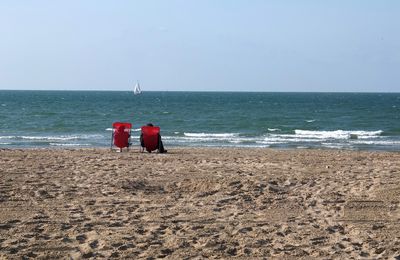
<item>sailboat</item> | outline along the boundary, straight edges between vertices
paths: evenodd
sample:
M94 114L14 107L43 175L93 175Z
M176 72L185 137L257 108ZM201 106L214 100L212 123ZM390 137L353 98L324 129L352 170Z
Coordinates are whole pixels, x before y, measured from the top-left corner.
M141 94L142 91L141 90L139 82L138 81L134 87L134 91L133 89L134 95L138 95Z

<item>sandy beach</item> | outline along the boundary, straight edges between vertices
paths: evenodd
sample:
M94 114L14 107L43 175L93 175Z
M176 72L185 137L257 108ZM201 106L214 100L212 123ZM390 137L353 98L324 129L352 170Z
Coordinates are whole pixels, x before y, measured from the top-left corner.
M148 259L165 258L169 259L242 258L358 259L393 258L400 256L400 152L364 152L333 150L289 150L222 148L169 148L168 154L141 153L136 149L121 153L112 152L108 149L1 149L0 162L0 259L28 258L47 259L113 258Z

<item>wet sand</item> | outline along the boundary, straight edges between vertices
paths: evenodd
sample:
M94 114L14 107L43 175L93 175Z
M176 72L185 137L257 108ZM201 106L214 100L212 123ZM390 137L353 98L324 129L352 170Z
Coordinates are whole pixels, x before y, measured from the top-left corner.
M29 258L47 259L114 258L158 258L177 259L230 258L318 258L367 259L400 257L400 152L364 152L329 150L289 150L218 148L168 149L168 154L139 153L137 149L118 153L105 149L42 149L0 150L0 259Z

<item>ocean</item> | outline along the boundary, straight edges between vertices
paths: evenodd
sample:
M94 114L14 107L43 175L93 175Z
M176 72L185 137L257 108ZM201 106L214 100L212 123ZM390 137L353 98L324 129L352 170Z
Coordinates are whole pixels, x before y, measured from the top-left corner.
M109 147L111 143L111 126L113 122L120 121L133 123L132 140L134 146L139 146L140 127L150 122L161 127L162 138L166 148L175 146L218 147L232 147L311 148L400 151L400 93L282 93L206 92L144 92L140 95L135 95L131 92L115 91L22 91L0 90L0 148L88 147Z

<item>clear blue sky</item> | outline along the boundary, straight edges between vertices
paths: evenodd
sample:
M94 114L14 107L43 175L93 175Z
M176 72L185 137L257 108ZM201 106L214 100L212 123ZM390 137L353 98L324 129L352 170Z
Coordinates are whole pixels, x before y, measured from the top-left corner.
M400 1L396 0L223 0L118 0L114 1L88 0L49 1L33 0L1 0L0 5L0 89L111 90L131 90L136 80L141 82L143 90L234 91L357 91L400 92Z

